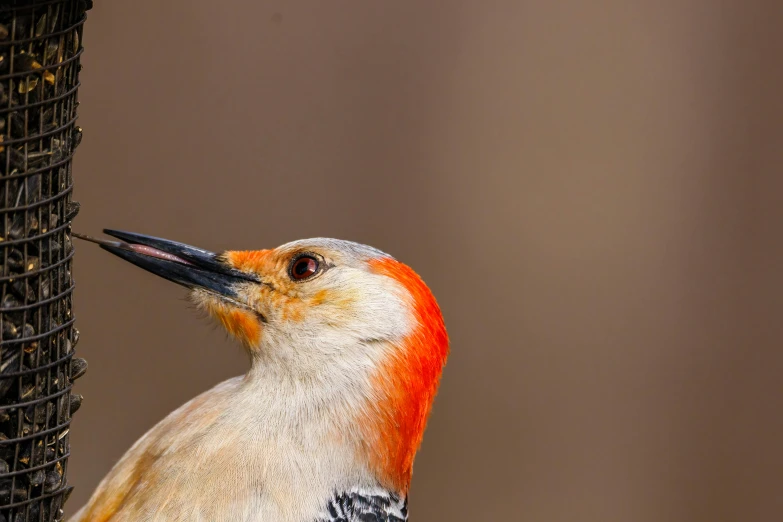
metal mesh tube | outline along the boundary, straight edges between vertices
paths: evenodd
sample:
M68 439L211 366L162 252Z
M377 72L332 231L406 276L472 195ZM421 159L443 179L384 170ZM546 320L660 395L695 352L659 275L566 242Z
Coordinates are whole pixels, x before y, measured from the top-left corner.
M71 394L72 381L85 371L87 363L72 356L79 336L73 325L71 264L73 255L69 226L79 207L71 198L72 186L71 160L82 135L76 124L82 29L91 2L84 0L19 0L0 3L0 224L0 255L2 262L0 277L0 498L0 522L62 520L62 506L70 492L66 477L69 448L68 434L71 417L81 403L81 397Z

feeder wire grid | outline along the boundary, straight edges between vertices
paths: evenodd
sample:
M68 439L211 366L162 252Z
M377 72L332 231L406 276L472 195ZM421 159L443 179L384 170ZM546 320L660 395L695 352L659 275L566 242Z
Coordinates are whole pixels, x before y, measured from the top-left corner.
M81 139L81 129L76 126L82 31L91 0L15 0L0 2L0 225L0 255L3 259L0 281L0 522L55 521L63 519L62 507L71 490L66 478L71 417L81 404L81 396L71 393L72 382L86 371L86 361L73 356L78 337L72 309L73 280L71 275L73 250L70 234L71 221L78 211L78 203L72 201L72 156Z

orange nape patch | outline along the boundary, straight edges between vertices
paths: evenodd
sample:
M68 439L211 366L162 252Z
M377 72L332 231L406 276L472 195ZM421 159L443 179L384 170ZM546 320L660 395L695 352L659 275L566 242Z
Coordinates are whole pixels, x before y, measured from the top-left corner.
M211 299L203 305L210 314L217 319L228 332L249 347L254 347L258 345L261 335L261 326L257 317L251 312L240 308L236 308L214 299Z
M410 483L414 458L422 440L426 425L439 384L441 374L449 353L449 341L440 309L432 293L423 281L410 267L390 258L381 258L370 261L370 266L375 272L396 279L412 296L413 314L417 324L413 332L396 347L397 351L378 371L374 378L378 390L382 390L383 398L380 403L375 418L363 423L366 440L371 441L368 450L368 461L379 476L386 480L388 486L393 487L402 492L407 492Z

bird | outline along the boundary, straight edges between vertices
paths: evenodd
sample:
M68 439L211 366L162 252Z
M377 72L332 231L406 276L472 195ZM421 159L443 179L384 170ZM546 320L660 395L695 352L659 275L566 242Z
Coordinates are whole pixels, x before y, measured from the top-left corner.
M117 241L73 234L151 273L188 288L190 301L222 325L244 348L251 360L247 373L218 384L176 409L141 437L115 464L83 507L70 518L70 522L400 522L408 520L408 498L414 460L419 449L450 350L443 314L432 292L414 270L381 250L351 241L327 238L300 239L272 249L213 252L162 238L104 228Z

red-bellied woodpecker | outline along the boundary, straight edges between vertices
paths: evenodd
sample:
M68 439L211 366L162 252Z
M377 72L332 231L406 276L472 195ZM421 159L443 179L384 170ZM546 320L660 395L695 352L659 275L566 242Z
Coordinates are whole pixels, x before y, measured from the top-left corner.
M213 253L179 243L133 233L104 230L121 241L92 240L110 252L153 273L190 288L192 301L219 321L247 350L253 363L247 374L224 382L186 403L146 433L116 464L72 522L202 521L207 522L397 522L407 520L407 498L414 458L419 447L449 348L441 312L430 290L412 269L379 250L352 242L324 238L296 241L271 250Z

